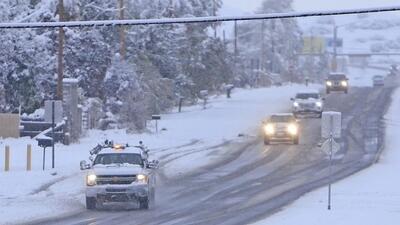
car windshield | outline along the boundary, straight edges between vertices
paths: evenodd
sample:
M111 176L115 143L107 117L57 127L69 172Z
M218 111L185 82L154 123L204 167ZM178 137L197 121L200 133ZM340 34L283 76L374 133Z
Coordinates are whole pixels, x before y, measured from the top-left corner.
M317 99L319 98L319 94L317 93L300 93L296 95L296 99L308 99L312 98Z
M139 165L143 166L143 162L142 158L140 154L132 153L117 153L113 154L100 154L95 158L94 165L100 164L104 165L117 164L132 164Z
M331 80L342 80L346 79L346 76L343 74L337 74L333 75L329 75L328 79Z
M272 122L278 123L283 122L292 122L294 121L294 117L290 115L275 115L271 116L269 121Z

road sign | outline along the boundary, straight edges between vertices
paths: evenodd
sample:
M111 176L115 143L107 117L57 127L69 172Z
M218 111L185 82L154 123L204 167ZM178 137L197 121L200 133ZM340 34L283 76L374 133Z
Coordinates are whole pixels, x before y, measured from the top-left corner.
M326 45L329 47L333 47L335 42L334 39L335 38L327 38L326 41ZM336 41L336 47L339 48L339 47L343 47L343 39L341 38L337 38Z
M341 138L342 123L342 119L341 112L326 111L322 113L321 124L321 137L324 139L329 139L332 134L333 138Z
M321 147L322 151L326 153L328 155L330 155L330 148L331 146L330 139L327 139L322 145ZM341 148L340 144L333 139L332 140L332 154L336 154L340 149Z

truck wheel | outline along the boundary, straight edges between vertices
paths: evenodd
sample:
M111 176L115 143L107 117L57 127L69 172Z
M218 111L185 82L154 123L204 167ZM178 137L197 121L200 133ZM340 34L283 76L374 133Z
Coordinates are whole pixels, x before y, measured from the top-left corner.
M318 118L322 118L322 113L321 111L318 115Z
M330 94L330 90L328 89L326 89L326 94Z
M293 143L294 145L298 145L299 143L299 137L295 137L297 138L294 138Z
M88 210L92 210L96 208L96 198L94 197L86 197L86 207Z
M145 198L141 198L139 201L139 208L142 209L149 209L149 198L147 197L143 197Z
M270 143L269 139L268 138L264 138L264 143L265 145L269 145Z
M347 88L344 92L346 95L348 92Z

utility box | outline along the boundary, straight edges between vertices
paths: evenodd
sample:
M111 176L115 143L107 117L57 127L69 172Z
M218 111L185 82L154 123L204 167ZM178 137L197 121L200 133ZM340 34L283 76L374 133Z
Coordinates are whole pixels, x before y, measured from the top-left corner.
M332 133L333 138L337 139L341 138L342 122L342 119L341 112L337 112L329 111L328 112L324 112L322 113L321 122L321 135L323 139L329 139Z
M19 114L4 114L0 113L0 138L19 138L20 136L20 132L19 128L20 124L20 118Z

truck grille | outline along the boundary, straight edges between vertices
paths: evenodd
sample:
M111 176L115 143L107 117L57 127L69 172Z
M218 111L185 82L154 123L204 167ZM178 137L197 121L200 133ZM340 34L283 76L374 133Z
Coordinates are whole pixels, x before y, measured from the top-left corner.
M98 175L96 181L98 185L104 185L108 184L119 185L123 185L130 184L135 181L136 181L136 175L100 175L99 177Z
M313 108L315 105L315 103L301 103L298 105L302 108Z

